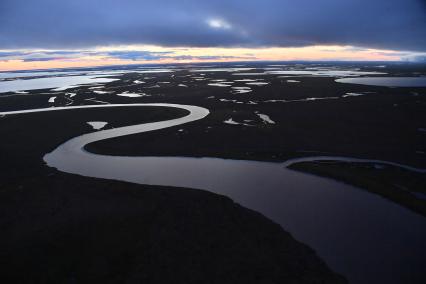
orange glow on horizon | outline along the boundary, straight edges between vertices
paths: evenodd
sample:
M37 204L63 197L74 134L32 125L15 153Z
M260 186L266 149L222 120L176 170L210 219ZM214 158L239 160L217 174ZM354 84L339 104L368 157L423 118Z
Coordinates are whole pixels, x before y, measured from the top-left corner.
M135 45L133 46L99 47L91 50L95 55L87 55L77 58L68 58L46 61L26 61L18 59L0 61L0 71L26 70L39 69L104 66L113 65L142 64L164 64L187 63L216 62L257 61L294 61L298 60L315 61L331 61L335 60L342 61L397 61L401 60L401 52L389 50L365 49L355 49L350 46L314 46L291 48L184 48L182 47L172 48L156 46L141 46ZM172 57L155 60L126 60L104 55L96 55L96 53L108 52L111 51L136 51L159 52L170 52ZM190 56L195 58L183 60L172 58L181 56ZM218 60L207 59L203 59L202 56L218 57Z

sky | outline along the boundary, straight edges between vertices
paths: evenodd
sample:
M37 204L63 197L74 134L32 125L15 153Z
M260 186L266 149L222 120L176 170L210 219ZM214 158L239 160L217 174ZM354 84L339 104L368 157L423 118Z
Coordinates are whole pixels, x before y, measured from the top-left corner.
M21 0L0 0L0 70L9 70L126 64L228 61L246 61L269 60L277 61L296 60L329 60L426 61L426 0L231 0L39 0L35 1Z

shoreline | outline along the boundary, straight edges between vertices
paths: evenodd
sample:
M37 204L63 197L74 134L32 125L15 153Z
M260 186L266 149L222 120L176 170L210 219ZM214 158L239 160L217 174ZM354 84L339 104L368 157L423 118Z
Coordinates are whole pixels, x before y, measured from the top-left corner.
M347 162L338 161L330 159L328 162L312 161L297 162L289 165L290 169L315 175L329 178L346 183L380 196L388 200L404 207L425 217L426 217L426 198L420 198L423 193L426 197L426 174L423 172L411 172L404 169L388 165L384 167L376 166L379 163Z
M3 140L3 154L13 155L13 149L33 148L30 156L17 156L7 165L3 164L1 173L2 179L0 186L1 211L0 224L2 228L1 242L8 245L0 253L5 262L1 265L8 272L1 277L7 281L37 279L44 281L74 281L83 282L104 281L114 283L127 279L143 279L165 284L179 276L183 279L202 281L207 274L212 276L211 280L218 283L233 283L232 279L246 279L247 283L255 279L273 282L286 279L300 283L315 283L321 279L328 283L347 283L344 279L331 271L313 251L294 239L279 226L260 214L236 204L228 198L200 190L135 185L116 181L96 179L61 173L44 165L40 157L57 139L43 138L50 143L27 144L28 139L17 140L11 135L5 135L10 144ZM41 126L51 119L47 112L28 116L5 116L0 123L15 121L8 128L14 133L29 122L36 120ZM182 112L168 109L162 110L147 107L142 117L139 110L138 120L156 120L160 117L174 117ZM66 135L68 140L74 134L91 128L86 124L73 122L73 127L63 128L58 122L56 134ZM41 138L37 128L19 134L28 137ZM93 116L93 112L76 110L82 123L86 115ZM168 256L166 267L170 274L163 274L165 260L156 256ZM74 117L71 113L62 113L55 121L63 121L60 117ZM128 111L117 109L116 113L128 114ZM153 223L158 217L166 221ZM151 251L152 255L144 255L145 250ZM7 174L18 169L22 169L14 174ZM105 274L109 269L115 275ZM138 263L144 263L147 267L140 267ZM226 208L228 213L220 214ZM237 219L228 219L235 215Z
M48 231L55 239L57 232L77 232L62 228L78 209L92 203L96 205L94 210L105 210L97 205L105 199L110 200L110 213L115 210L113 196L121 196L117 191L112 195L102 193L102 188L110 183L127 189L134 186L129 184L67 175L45 166L41 157L70 139L94 131L86 122L95 121L107 122L106 130L137 124L176 118L185 115L183 111L158 108L126 108L127 104L165 103L195 105L207 108L212 111L207 118L195 123L148 133L130 135L89 144L86 150L90 152L123 156L178 157L215 157L235 159L279 162L301 156L347 156L392 161L424 169L423 146L423 121L424 88L395 88L373 87L335 83L333 78L298 77L299 84L287 84L285 79L264 75L259 79L268 83L261 86L250 86L251 93L232 92L237 88L246 88L244 78L224 72L201 74L178 71L169 74L128 74L117 76L120 80L96 87L84 86L64 92L53 92L49 90L32 91L30 95L12 95L6 94L2 96L2 111L12 111L20 108L81 106L95 103L122 104L124 108L94 109L90 110L78 109L68 113L41 113L22 116L7 115L0 118L0 127L2 138L0 153L7 163L0 166L0 194L8 195L11 204L16 204L6 213L1 225L16 233L18 227L29 229L55 217L58 212L65 212L71 203L74 210L65 219L57 218L58 230L51 227ZM162 214L159 208L166 208L170 205L182 209L188 207L197 217L222 202L205 203L203 208L195 208L188 200L196 201L187 190L177 189L188 197L187 201L174 197L160 189L158 193L152 193L151 201L145 208L157 208L156 214ZM107 227L97 227L100 231L120 227L119 217L114 217L111 223L97 219ZM209 81L234 81L232 89L208 86ZM407 244L393 255L414 263L416 261L404 254L412 249ZM206 216L207 223L218 229L217 214ZM125 92L145 95L138 97L124 97L116 95ZM326 195L328 182L314 187ZM48 204L49 214L43 211L43 205L36 209L37 204ZM394 170L395 178L407 176L399 170ZM73 191L77 186L80 200L77 204ZM71 223L80 228L83 216ZM345 97L346 93L361 93L366 95ZM408 231L408 227L400 226L401 234ZM137 187L146 193L150 186ZM171 198L165 203L160 200L166 195ZM403 184L411 192L413 184ZM386 177L391 166L385 166ZM26 212L29 216L23 218L20 212ZM175 230L173 226L164 230L168 232ZM352 245L362 247L356 240ZM309 98L337 98L332 100ZM84 195L85 188L89 188L88 195ZM226 121L237 122L230 126ZM384 267L374 267L376 272ZM363 274L367 275L372 271L366 270ZM268 122L261 119L268 116ZM186 88L179 87L182 82ZM376 200L374 194L370 201ZM402 211L400 217L407 215ZM145 83L131 84L136 81ZM36 244L32 248L42 247Z

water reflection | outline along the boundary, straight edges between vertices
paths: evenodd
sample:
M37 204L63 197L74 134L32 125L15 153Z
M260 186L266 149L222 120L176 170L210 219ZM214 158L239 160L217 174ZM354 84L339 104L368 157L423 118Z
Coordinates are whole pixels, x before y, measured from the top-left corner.
M99 78L95 76L90 76L75 76L55 77L39 78L22 80L22 79L10 81L0 81L0 93L5 92L12 92L30 90L55 88L59 91L65 90L72 87L77 87L81 85L100 83L106 83L118 80L119 79L105 78ZM102 76L107 77L106 74Z
M360 77L358 78L343 78L335 80L336 82L341 83L359 84L364 85L374 86L395 87L426 87L426 77Z
M402 207L377 196L351 186L328 179L293 171L286 168L287 164L210 158L161 157L124 157L93 154L82 149L89 143L115 137L162 129L201 119L209 113L206 109L199 107L169 104L137 104L128 106L151 106L180 108L191 112L187 116L171 120L130 126L94 132L71 139L44 157L47 164L62 171L86 176L126 181L143 184L175 186L203 189L228 196L244 206L260 212L281 225L298 239L315 249L318 253L334 270L343 274L353 283L413 283L412 278L422 278L426 248L426 219ZM28 110L14 113L63 110L68 108L48 108L39 110ZM72 108L113 107L124 105L108 105L106 106L81 106Z

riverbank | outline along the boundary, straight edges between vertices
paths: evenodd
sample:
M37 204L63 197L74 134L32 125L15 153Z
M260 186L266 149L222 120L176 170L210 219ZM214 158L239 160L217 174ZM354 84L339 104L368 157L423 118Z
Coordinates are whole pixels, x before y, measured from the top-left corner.
M144 186L111 181L87 178L55 172L46 177L23 180L18 184L2 187L0 193L2 233L0 239L3 248L0 253L2 272L0 279L6 283L16 282L25 283L113 283L134 282L155 283L201 283L208 279L209 283L275 283L280 282L305 283L345 283L344 279L331 272L313 251L293 238L280 227L258 213L240 206L228 198L198 190Z
M388 88L335 83L334 78L320 77L283 77L269 74L251 75L235 75L226 71L217 72L180 70L164 74L145 74L131 73L115 76L120 80L97 86L83 86L67 91L37 90L27 94L1 94L2 111L23 109L106 104L173 103L200 106L208 109L211 114L199 121L161 130L99 141L88 145L86 151L108 156L103 164L83 163L79 173L86 174L85 167L109 169L109 165L123 165L114 161L114 156L127 156L124 160L132 160L132 156L167 156L165 164L159 168L152 184L177 185L166 182L173 173L186 182L180 187L190 187L201 180L195 188L210 189L205 178L213 178L215 185L225 181L229 186L216 186L213 191L228 196L278 222L299 239L315 248L331 267L344 274L356 283L375 282L400 283L424 283L421 271L423 244L422 217L383 199L359 189L334 181L281 168L279 163L265 163L260 167L252 160L281 162L292 158L306 156L342 156L390 161L420 168L425 168L424 101L424 88ZM57 171L44 165L42 157L70 138L94 131L94 126L108 129L184 116L188 112L167 108L133 107L114 108L83 109L0 117L0 128L2 132L1 155L7 162L1 166L0 188L6 189L5 199L16 208L6 213L3 226L15 232L13 216L22 211L29 214L28 220L20 219L16 224L30 227L48 219L41 211L43 207L67 209L66 204L75 199L92 207L98 206L97 193L82 198L62 195L50 203L37 202L37 196L28 195L28 204L42 204L37 210L27 211L13 200L27 200L19 191L23 188L27 192L49 187L49 194L40 193L40 198L49 199L51 179L57 188L74 191L80 182L84 188L99 188L93 184L68 178L62 173L57 177L65 182L54 181ZM181 174L186 167L173 168L170 156L185 157L187 162L192 163L192 157L216 157L230 160L201 159L205 165L233 165L226 171L222 166L205 177L202 171L193 179ZM148 206L159 205L171 206L174 201L184 202L173 197L164 202L157 195ZM118 172L135 173L142 168L131 166L114 171L116 179L123 179ZM107 223L97 220L94 225L97 231L104 232L98 223L119 227L118 221ZM67 226L68 215L72 219L75 213L65 213L60 220ZM392 276L388 273L398 261L398 268ZM51 237L60 243L65 242L53 232ZM149 159L135 158L149 162L142 169L150 170ZM113 198L108 195L100 194L102 200ZM139 189L144 191L152 188L142 185ZM136 180L143 184L148 183L137 176ZM170 175L160 176L166 168ZM85 220L80 216L74 224ZM195 209L191 214L202 215ZM277 177L281 177L282 181L274 183ZM33 247L44 247L41 242ZM206 217L211 224L214 218ZM99 208L100 215L107 214ZM110 179L111 175L100 175ZM56 209L49 214L55 215Z
M1 277L4 282L83 283L101 282L106 283L138 282L153 283L200 283L208 279L212 283L233 283L241 281L248 283L274 283L284 281L299 283L345 283L344 279L332 272L311 249L297 241L276 224L255 212L242 207L226 197L198 190L147 186L83 177L61 173L44 165L41 157L61 143L79 134L93 131L86 121L108 119L110 127L117 127L122 122L129 123L154 121L183 116L185 112L177 109L144 107L143 109L131 108L108 110L81 110L13 116L7 116L0 119L2 138L1 156L8 162L1 165L0 202L0 224L2 231L0 238L3 248L0 252L3 271Z
M296 163L289 166L290 169L313 174L339 180L366 190L372 193L377 194L389 200L407 208L426 217L426 174L413 172L396 167L378 164L364 163L352 163L335 161L331 161L305 162Z

